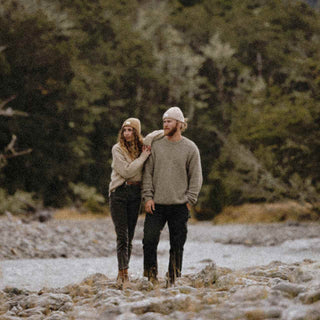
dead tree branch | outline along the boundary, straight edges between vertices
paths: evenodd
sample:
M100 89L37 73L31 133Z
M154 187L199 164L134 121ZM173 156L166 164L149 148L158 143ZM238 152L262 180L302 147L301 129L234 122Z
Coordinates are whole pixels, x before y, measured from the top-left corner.
M19 156L31 153L33 149L28 149L20 151L15 150L15 144L17 139L16 135L13 134L10 143L5 147L4 152L0 153L0 168L4 167L6 165L7 159L13 158ZM28 114L24 112L20 111L16 111L9 107L5 109L5 107L8 103L16 98L16 96L11 96L11 97L0 103L0 116L8 117L17 116L28 116Z
M5 109L4 108L8 103L16 98L16 96L11 96L11 97L0 103L0 116L10 117L15 116L28 116L28 114L24 112L20 111L13 110L11 107L9 107Z
M15 135L12 135L12 138L9 144L5 148L3 153L0 153L0 169L6 165L8 159L24 155L28 154L32 152L32 149L30 148L25 150L19 151L15 150L15 145L17 138Z
M12 138L10 142L5 149L5 153L3 155L5 159L7 159L30 153L32 150L33 149L28 149L21 151L16 151L14 147L15 143L16 143L17 137L14 135L12 135Z

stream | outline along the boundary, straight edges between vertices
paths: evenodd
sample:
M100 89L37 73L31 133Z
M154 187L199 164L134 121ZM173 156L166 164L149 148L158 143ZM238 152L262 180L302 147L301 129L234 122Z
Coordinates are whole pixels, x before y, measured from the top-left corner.
M214 241L195 241L191 235L191 241L187 240L184 253L183 274L196 273L210 263L214 262L217 266L230 268L234 270L241 269L248 267L259 266L268 264L273 261L279 261L285 263L290 263L301 262L305 259L320 261L320 238L288 240L279 245L273 246L252 246L225 244L218 243ZM105 275L109 278L115 278L117 274L117 264L116 255L109 256L111 257L87 258L69 258L4 260L0 261L1 278L0 279L0 290L7 286L21 288L31 290L39 290L44 287L53 288L61 287L72 283L76 283L88 276L95 273L101 273ZM130 277L137 278L142 276L143 258L141 254L142 250L141 240L134 240L133 244L134 250L130 264ZM169 243L167 239L162 239L159 244L158 253L159 277L164 277L168 263L168 257Z

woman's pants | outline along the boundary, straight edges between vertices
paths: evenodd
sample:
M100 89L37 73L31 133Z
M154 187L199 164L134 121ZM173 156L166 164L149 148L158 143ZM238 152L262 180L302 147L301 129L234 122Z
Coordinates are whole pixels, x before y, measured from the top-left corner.
M160 205L156 204L154 214L146 214L144 226L144 237L143 241L144 259L144 276L157 276L158 269L157 262L157 249L161 232L166 222L168 222L170 241L170 251L168 271L168 277L172 282L177 277L181 276L182 265L184 245L187 237L187 223L189 216L189 212L186 204L176 205Z
M121 270L129 268L129 263L132 247L132 241L140 209L141 201L141 192L140 185L128 185L125 183L112 191L110 197L110 207L112 219L114 224L117 237L117 247L118 269Z

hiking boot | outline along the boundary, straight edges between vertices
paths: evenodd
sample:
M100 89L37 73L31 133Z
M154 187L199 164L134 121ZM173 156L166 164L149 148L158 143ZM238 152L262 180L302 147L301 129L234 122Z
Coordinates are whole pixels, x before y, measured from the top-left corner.
M123 281L124 283L128 283L129 282L128 269L124 269L123 272Z
M166 274L166 288L169 288L175 285L175 276L169 275L168 271Z
M148 282L149 281L154 285L158 285L159 283L157 276L157 270L154 268L150 269L152 270L144 270L144 276L148 278Z
M128 269L123 269L118 271L117 282L120 286L122 286L128 283L129 282Z
M159 284L159 282L157 276L153 276L153 275L149 277L148 276L148 281L150 281L154 286Z

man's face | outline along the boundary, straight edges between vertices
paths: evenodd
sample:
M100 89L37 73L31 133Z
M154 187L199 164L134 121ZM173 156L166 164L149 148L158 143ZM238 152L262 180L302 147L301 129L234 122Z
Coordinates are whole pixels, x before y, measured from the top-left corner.
M177 132L178 126L178 121L168 118L167 118L163 120L163 124L164 134L166 136L172 136Z
M123 135L126 141L129 142L133 140L134 139L133 128L129 126L124 126L123 129Z

